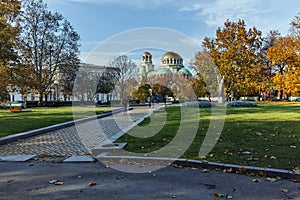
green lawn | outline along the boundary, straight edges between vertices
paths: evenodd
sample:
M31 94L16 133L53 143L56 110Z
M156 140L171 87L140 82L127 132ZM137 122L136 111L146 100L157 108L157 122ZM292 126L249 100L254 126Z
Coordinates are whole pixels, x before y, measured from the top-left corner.
M300 166L300 132L299 128L300 116L300 104L259 104L259 106L252 108L226 108L226 118L222 133L217 143L208 155L204 158L199 158L198 154L204 138L209 126L211 112L210 108L200 109L200 120L196 119L191 116L189 120L199 120L199 126L196 137L194 139L192 144L182 157L192 159L200 159L210 161L235 164L286 169L292 169ZM162 129L156 135L146 138L131 136L137 134L141 135L141 130L145 130L145 134L156 129L164 120L154 120L162 118L165 113L156 113L118 140L118 142L128 142L126 150L132 152L140 152L147 153L157 151L170 142L176 134L179 126L180 118L180 107L167 107L165 110L167 114L167 119ZM147 129L141 129L141 127L147 127Z
M0 109L0 137L14 134L26 131L48 126L73 120L74 119L71 105L66 107L50 108L30 108L31 112L12 113L8 110L4 109ZM111 107L87 108L86 107L82 108L77 107L76 114L75 118L81 118L94 115L99 114L106 110L111 110Z

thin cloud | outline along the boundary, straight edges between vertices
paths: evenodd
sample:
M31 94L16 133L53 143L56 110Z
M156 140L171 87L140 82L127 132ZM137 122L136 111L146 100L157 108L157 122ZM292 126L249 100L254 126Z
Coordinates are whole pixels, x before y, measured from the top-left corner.
M146 1L142 0L130 0L126 1L122 0L65 0L70 2L85 3L90 3L107 5L110 4L115 4L126 5L134 7L146 9L144 8L150 8L157 7L170 4L174 4L177 2L174 0L167 0L163 1L159 0L150 0Z
M224 23L224 21L228 19L233 20L237 20L240 18L245 19L253 17L268 12L268 10L264 9L260 9L259 0L246 0L242 1L230 0L215 0L217 1L208 2L200 4L195 4L189 7L182 7L179 11L195 12L196 17L202 20L209 26L219 26Z

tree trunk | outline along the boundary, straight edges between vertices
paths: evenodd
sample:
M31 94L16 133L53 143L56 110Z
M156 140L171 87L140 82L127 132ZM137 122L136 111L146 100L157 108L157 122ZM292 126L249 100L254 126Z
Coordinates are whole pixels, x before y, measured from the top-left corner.
M283 90L281 88L280 93L280 100L283 100Z
M43 104L43 98L42 93L40 90L38 93L38 105L40 108Z
M218 79L219 85L218 91L219 89L218 94L219 94L218 97L218 103L224 103L224 76L220 77L222 78L218 78L219 80Z

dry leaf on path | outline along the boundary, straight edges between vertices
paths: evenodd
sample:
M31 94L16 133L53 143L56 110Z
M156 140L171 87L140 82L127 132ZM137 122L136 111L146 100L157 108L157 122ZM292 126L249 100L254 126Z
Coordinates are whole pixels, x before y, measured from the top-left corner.
M282 189L283 194L284 193L288 193L290 191L287 189Z
M219 192L214 192L214 195L220 198L222 198L226 196L223 194L217 193Z
M90 181L92 182L88 182L90 183L87 185L92 186L96 185L96 182Z
M58 181L53 184L55 185L63 185L65 183L61 181Z

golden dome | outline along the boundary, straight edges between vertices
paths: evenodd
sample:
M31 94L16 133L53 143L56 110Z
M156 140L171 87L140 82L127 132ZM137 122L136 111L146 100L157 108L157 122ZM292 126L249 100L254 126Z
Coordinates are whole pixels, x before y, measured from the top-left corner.
M171 58L180 58L182 57L178 54L174 52L170 52L172 51L165 53L162 57L162 59Z
M144 55L151 55L151 53L147 51L142 54Z

